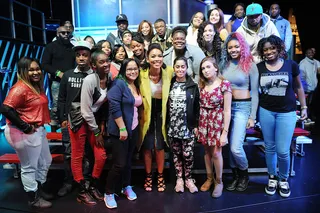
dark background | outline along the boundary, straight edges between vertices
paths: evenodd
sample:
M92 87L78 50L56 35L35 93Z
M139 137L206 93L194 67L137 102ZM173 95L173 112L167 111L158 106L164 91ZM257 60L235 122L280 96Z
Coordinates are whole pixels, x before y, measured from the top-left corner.
M277 1L263 0L256 0L255 2L261 4L264 9L266 13L272 3L278 3L281 8L281 14L284 18L288 19L289 8L293 8L294 14L296 16L297 24L303 51L310 47L315 47L319 53L320 49L320 45L318 41L318 33L316 33L318 25L319 17L319 10L317 6L313 3L317 1L305 0L281 0ZM43 12L44 12L46 19L50 19L51 18L59 20L61 22L72 19L72 11L71 0L19 0L19 2L23 3ZM238 2L242 2L246 5L252 3L252 0L215 0L214 3L218 5L226 14L232 14L234 4ZM198 0L179 0L181 1L180 5L184 5L181 8L180 13L181 14L180 21L184 23L188 23L191 17L187 17L185 10L193 10L184 6L187 5L192 1L192 4L202 4ZM49 34L47 39L49 42L51 34ZM150 0L151 5L153 0ZM2 9L0 13L4 12ZM113 19L115 17L109 17Z

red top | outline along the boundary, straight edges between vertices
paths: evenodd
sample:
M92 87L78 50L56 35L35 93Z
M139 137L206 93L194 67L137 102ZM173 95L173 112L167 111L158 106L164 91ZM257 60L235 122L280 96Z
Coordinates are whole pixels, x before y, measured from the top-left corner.
M10 90L8 95L3 103L8 106L15 109L18 113L21 119L27 123L31 124L35 124L40 126L50 122L50 118L48 104L48 98L43 91L40 95L34 92L30 87L26 85L23 81L19 80ZM7 124L11 123L7 118Z

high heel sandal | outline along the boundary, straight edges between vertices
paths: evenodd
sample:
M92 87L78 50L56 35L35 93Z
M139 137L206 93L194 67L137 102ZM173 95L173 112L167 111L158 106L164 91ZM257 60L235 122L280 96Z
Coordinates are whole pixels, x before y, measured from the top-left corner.
M152 173L147 173L146 175L144 187L145 191L149 192L152 191Z
M158 173L158 176L157 185L158 183L157 187L159 192L161 192L165 191L166 187L165 182L163 175L163 173Z

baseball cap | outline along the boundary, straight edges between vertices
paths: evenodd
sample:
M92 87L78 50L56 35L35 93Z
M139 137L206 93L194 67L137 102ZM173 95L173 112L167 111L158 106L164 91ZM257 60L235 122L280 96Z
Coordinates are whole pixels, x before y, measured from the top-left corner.
M75 40L74 41L70 41L73 45L72 49L75 51L81 50L85 49L83 50L88 50L90 51L92 47L92 44L87 41L78 40L80 41Z
M116 22L123 21L128 21L127 16L124 14L119 14L118 16L117 14L116 21Z
M261 14L263 13L263 10L261 5L256 3L251 3L253 4L248 5L246 9L246 14L247 16Z

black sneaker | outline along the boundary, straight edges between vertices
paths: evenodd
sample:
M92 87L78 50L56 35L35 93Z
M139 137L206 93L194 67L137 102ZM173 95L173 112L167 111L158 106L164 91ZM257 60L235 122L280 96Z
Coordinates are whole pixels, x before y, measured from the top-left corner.
M278 183L277 178L275 176L271 175L269 177L268 183L265 187L265 192L269 195L274 195L276 191Z
M286 197L285 198L290 196L291 192L289 185L290 184L286 181L288 180L283 180L279 181L278 188L279 186L279 192L282 197Z

